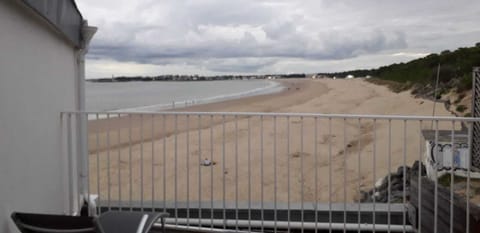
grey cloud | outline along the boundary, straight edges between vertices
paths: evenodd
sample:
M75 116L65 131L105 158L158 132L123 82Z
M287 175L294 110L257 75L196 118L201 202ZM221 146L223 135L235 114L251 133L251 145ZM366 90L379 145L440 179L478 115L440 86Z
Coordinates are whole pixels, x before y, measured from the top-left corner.
M257 25L267 22L274 16L275 12L271 9L260 4L255 4L251 1L197 1L191 1L187 4L185 4L187 14L185 16L195 24L216 25L238 25L242 24Z
M262 28L268 37L274 40L280 38L284 38L297 33L296 25L292 22L274 22L263 26Z
M453 3L447 0L405 1L319 1L315 0L297 1L247 0L235 1L213 0L155 1L151 0L131 1L109 1L83 0L78 3L82 11L91 24L99 26L99 30L91 45L88 59L111 59L123 62L132 62L163 65L187 63L214 71L223 72L253 72L265 70L285 59L301 59L318 62L350 59L361 56L378 54L386 51L403 49L427 52L472 44L476 38L480 37L480 31L472 29L480 19L480 15L474 13L480 6L480 2L469 0ZM462 40L460 35L469 35Z
M401 32L396 32L388 37L382 31L376 30L369 33L365 36L357 36L357 33L352 32L346 37L341 35L345 34L337 34L331 37L331 39L326 41L324 53L319 53L320 56L315 56L318 54L313 54L313 58L326 59L341 59L350 58L365 54L374 53L385 50L405 48L407 45L405 34Z
M239 73L249 73L256 72L260 70L264 67L272 65L278 61L275 59L270 58L268 59L246 58L242 58L240 59L214 59L204 62L203 66L210 70L217 72L221 72L232 73L232 72Z
M386 49L396 49L406 47L405 37L403 33L393 33L390 39L382 32L374 31L367 38L357 37L355 33L345 36L341 33L330 35L324 40L318 37L317 41L310 42L306 37L293 34L285 38L281 37L271 42L265 43L259 43L251 33L246 32L242 38L237 41L220 40L197 44L171 44L170 46L154 47L146 47L140 44L135 46L128 45L122 46L93 45L91 51L92 56L112 58L123 61L132 60L144 63L151 59L157 60L175 58L197 58L201 59L216 58L278 57L295 58L322 59L343 59L353 57L367 53L376 52Z

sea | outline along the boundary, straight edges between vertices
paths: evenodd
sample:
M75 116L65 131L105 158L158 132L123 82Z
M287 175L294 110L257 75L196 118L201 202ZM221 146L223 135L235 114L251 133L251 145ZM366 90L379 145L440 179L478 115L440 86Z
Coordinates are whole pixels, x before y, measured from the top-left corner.
M125 82L86 82L85 86L86 96L86 110L98 112L108 111L119 112L134 112L157 111L200 104L209 103L249 96L273 93L283 90L283 86L276 82L271 80L227 80L223 81L187 81L179 82L175 81Z

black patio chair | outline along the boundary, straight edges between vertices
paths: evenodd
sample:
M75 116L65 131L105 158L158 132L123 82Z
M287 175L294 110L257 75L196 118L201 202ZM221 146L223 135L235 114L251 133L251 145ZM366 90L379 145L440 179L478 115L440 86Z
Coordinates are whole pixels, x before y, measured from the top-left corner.
M55 215L47 214L21 213L19 212L15 212L10 216L15 223L19 230L23 233L96 233L96 232L92 217L80 216Z
M25 213L16 212L12 213L11 217L19 230L23 233L144 233L148 232L159 219L161 220L162 232L165 232L165 223L164 218L170 215L167 213L155 213L129 212L111 211L102 214L96 218L84 216L77 216L57 215L47 214Z
M102 214L94 220L96 228L99 233L145 233L149 232L155 222L156 223L160 218L162 227L162 232L165 232L165 225L164 218L169 216L169 213L132 212L110 211Z

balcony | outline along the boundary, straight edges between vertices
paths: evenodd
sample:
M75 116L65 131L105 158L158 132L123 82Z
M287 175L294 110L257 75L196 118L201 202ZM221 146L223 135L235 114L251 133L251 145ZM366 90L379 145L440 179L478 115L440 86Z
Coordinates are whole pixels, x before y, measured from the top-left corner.
M474 155L470 154L472 129L480 120L475 118L430 117L416 116L332 115L327 114L164 112L64 112L61 117L64 146L71 172L69 193L73 211L75 202L81 198L87 200L92 216L109 210L134 211L165 211L171 215L166 221L168 229L186 231L269 231L278 232L301 231L438 232L475 232L479 225L480 183L478 169L472 165ZM79 125L86 131L83 138L76 130ZM78 149L82 152L80 158L74 157Z

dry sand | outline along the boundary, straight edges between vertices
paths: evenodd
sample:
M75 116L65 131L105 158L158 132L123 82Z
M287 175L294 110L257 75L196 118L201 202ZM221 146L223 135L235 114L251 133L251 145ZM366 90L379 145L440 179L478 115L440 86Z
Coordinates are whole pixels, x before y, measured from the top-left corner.
M286 202L317 201L349 202L354 201L359 189L365 190L370 189L376 180L405 163L409 165L420 158L424 144L420 136L420 129L432 126L429 122L410 121L396 120L388 121L384 120L354 119L298 117L265 117L199 116L144 115L131 117L116 117L109 120L89 121L90 177L90 188L92 193L98 193L99 186L101 199L139 200L142 194L145 200L168 201L178 200L229 201L273 201ZM281 80L286 87L283 92L184 108L176 111L323 113L333 114L432 115L433 102L412 97L408 92L393 93L386 88L357 79L349 80L325 80ZM451 116L439 103L436 111L438 115ZM200 161L207 158L215 162L213 166L200 166ZM439 124L439 128L451 128L451 122Z

